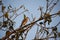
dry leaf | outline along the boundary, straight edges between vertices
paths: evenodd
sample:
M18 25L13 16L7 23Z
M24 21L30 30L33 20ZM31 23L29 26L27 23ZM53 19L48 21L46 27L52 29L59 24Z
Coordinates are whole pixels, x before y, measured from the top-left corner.
M8 36L12 33L10 31L6 31L6 36Z
M57 31L57 27L52 27L52 31Z
M8 22L6 20L5 22L4 20L2 28L3 27L7 27Z
M50 13L46 13L44 16L44 23L48 22L48 26L52 20L51 19Z
M5 37L2 37L2 40L5 40Z
M4 15L5 18L8 18L9 14L8 16L8 12L7 11Z
M60 11L58 11L57 15L59 15L60 17Z

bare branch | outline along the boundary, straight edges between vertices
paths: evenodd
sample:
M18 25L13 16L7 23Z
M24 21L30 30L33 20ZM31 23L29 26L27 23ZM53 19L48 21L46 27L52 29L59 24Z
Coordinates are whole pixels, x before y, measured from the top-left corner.
M55 6L56 5L58 5L56 4L60 1L58 0L54 3L53 4L49 9L49 14Z

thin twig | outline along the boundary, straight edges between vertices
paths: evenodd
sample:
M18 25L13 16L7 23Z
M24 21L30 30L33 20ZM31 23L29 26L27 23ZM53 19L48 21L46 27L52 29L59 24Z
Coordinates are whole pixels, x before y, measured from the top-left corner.
M48 4L49 0L46 0L47 4L46 5L46 12L44 13L47 13L48 9Z
M56 28L60 23L60 22L55 26Z
M28 10L26 10L16 15L15 18L11 19L14 20L16 20L14 19Z
M51 1L48 6L48 7L52 4L54 0L51 0Z
M60 1L58 0L55 2L57 3L53 3L53 5L48 9L50 14L50 12L51 12L55 5L58 5L56 4Z

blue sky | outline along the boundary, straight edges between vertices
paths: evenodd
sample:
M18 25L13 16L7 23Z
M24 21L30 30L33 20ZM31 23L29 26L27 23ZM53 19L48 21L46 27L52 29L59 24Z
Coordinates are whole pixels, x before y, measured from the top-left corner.
M43 7L43 11L45 11L46 7L45 9L46 3L46 1L44 0L2 0L4 4L6 7L7 8L9 4L14 8L16 8L14 7L18 8L22 5L23 5L30 11L28 12L23 13L27 15L25 16L28 16L31 20L32 22L32 18L31 15L32 13L34 18L35 16L37 20L38 19L40 15L40 11L36 9L40 8L38 7L41 6ZM37 26L35 24L33 27L29 32L27 36L27 39L25 40L30 40L34 38L36 32ZM21 23L21 22L23 19L23 14L19 16L13 21L16 21L15 29L16 28L18 28ZM53 18L53 22L52 20L51 25L48 26L53 26L57 24L59 22L60 18L58 15L57 17ZM59 11L60 9L60 0L59 2L55 7L51 13L52 14L53 14ZM4 33L4 32L0 30L0 38L5 35L3 35ZM16 13L22 13L20 12L25 10L21 9ZM58 27L58 31L60 32L59 30L60 26L59 28L60 24ZM3 13L0 14L1 16L2 14ZM29 14L29 12L30 12L30 13ZM0 19L1 19L1 18L0 17ZM17 20L17 19L18 19L19 20Z

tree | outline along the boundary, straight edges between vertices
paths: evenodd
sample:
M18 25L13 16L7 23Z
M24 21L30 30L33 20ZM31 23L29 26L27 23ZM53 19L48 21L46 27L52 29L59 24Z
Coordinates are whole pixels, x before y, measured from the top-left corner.
M44 13L43 9L44 8L40 6L38 9L41 13L40 17L36 20L34 16L33 18L33 13L32 16L33 20L31 21L30 20L29 17L22 13L24 13L25 12L29 12L29 10L23 5L22 4L19 8L15 8L15 10L10 4L7 8L7 12L5 12L6 7L4 5L2 2L2 0L0 2L0 4L2 7L1 11L3 15L1 16L0 17L1 18L3 18L3 22L0 22L0 29L4 31L6 31L5 36L0 39L4 40L8 39L6 40L15 40L13 39L17 40L22 39L20 40L24 40L28 37L25 36L27 36L30 29L36 24L37 26L37 30L34 40L44 40L44 39L48 40L50 38L54 38L56 40L56 39L59 34L57 30L57 27L60 23L60 22L55 25L56 26L51 27L51 28L46 26L48 21L48 25L50 25L52 21L52 18L58 16L60 16L60 10L57 12L53 14L51 14L51 12L55 6L56 5L58 5L56 4L60 1L59 0L55 0L57 1L55 3L54 0L51 0L51 3L50 0L46 0L46 11ZM22 14L24 15L24 19L22 21L20 26L18 27L20 28L14 29L15 22L13 20L17 19L15 18L21 15ZM20 14L16 13L19 9L20 10L21 9L25 10L21 13ZM31 22L30 23L27 24L28 20L29 21ZM6 28L7 30L2 29L2 28ZM46 37L43 37L45 33ZM53 30L50 32L49 29ZM50 35L55 34L52 36ZM12 13L12 15L9 14ZM44 22L41 21L42 19L43 21ZM14 17L14 18L13 19L13 17ZM42 22L39 22L40 21ZM38 23L37 24L37 22L38 22ZM38 29L39 28L41 29ZM39 34L40 34L40 35L39 36ZM41 35L42 35L42 36L41 37ZM59 35L59 37L60 37L60 36Z

